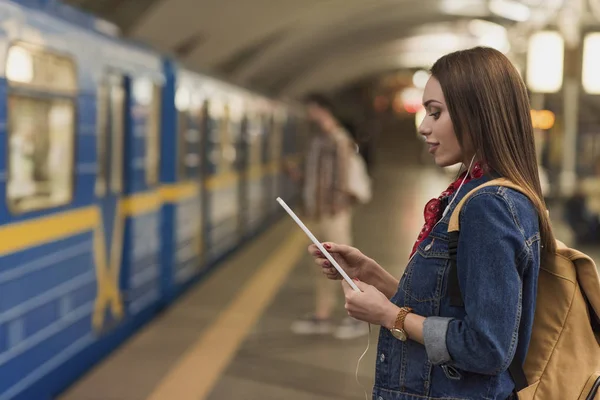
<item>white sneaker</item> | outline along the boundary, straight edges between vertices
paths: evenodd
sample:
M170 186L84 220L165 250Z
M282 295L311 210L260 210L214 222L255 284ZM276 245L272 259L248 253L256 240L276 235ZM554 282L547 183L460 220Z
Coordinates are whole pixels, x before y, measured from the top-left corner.
M360 321L350 317L346 317L339 326L336 330L333 335L335 338L342 339L351 339L359 337L365 335L369 333L369 327L366 322Z
M333 330L333 325L330 319L320 319L316 318L313 314L311 314L293 322L291 326L291 329L293 333L301 335L320 334L330 334Z

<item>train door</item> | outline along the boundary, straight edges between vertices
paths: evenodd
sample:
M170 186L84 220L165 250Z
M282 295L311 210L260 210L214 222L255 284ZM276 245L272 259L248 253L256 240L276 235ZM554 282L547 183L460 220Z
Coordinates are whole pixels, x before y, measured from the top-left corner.
M285 125L282 140L282 156L285 163L294 164L294 160L293 158L296 147L295 117L294 115L290 115ZM294 184L293 180L286 174L281 174L281 191L286 198L292 203L295 201Z
M273 129L273 116L268 108L266 106L261 117L261 125L262 133L260 138L261 144L261 149L260 153L262 174L262 185L265 198L272 198L273 190L273 182L271 178L270 170L271 154L269 150L270 146L270 139ZM269 221L272 216L270 204L266 203L264 206L264 215L266 220Z
M240 212L239 195L240 185L239 164L236 144L240 138L241 128L240 130L241 121L239 109L228 104L225 92L220 97L217 95L210 100L209 111L210 120L209 127L206 137L206 154L207 158L205 182L206 198L206 250L208 261L212 262L224 255L238 245L240 238Z
M246 153L246 147L244 143L245 127L246 123L245 118L245 109L243 101L235 95L229 103L229 139L230 147L235 155L232 157L233 169L238 178L238 183L237 188L233 190L237 192L236 207L235 213L237 213L237 225L234 229L236 230L235 235L239 238L243 237L244 223L244 218L246 203L246 191L247 177L245 174L247 166Z
M173 268L173 280L180 287L188 282L199 273L203 263L202 224L202 200L197 184L201 179L202 154L201 153L204 118L203 102L198 93L191 90L185 85L181 85L177 90L176 102L177 114L177 178L181 184L193 189L192 194L177 199L174 203L175 248L175 258Z
M124 183L124 159L126 127L126 77L117 73L107 73L98 88L98 128L97 137L98 159L98 177L96 183L96 193L101 222L100 234L97 234L94 240L94 247L96 252L98 292L93 320L94 327L98 330L105 329L123 317L123 306L120 287L120 273L122 264L125 221L125 216L121 207Z
M246 203L247 217L246 234L251 235L261 228L264 221L266 193L264 191L264 182L263 184L264 169L262 165L262 140L263 132L259 113L256 107L248 113L246 135L246 158L247 170Z
M245 236L248 232L250 220L249 220L251 212L250 207L250 201L248 193L251 182L251 174L248 151L249 149L249 137L248 133L249 125L248 115L244 114L241 121L240 128L240 135L236 145L237 149L237 168L240 177L238 194L239 216L239 225L242 236Z
M273 113L272 124L268 145L269 157L269 173L271 180L270 195L272 199L282 195L281 190L281 181L280 177L281 171L281 164L282 148L281 144L283 127L287 116L281 108L277 107ZM276 202L271 202L269 211L274 217L282 211L282 210Z

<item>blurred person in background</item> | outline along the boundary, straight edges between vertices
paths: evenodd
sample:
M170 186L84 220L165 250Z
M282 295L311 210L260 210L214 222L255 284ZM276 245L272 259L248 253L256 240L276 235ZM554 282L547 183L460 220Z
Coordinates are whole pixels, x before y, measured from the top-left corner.
M315 131L310 141L305 161L305 170L301 172L288 165L287 170L295 180L302 180L303 207L305 222L308 228L320 239L352 245L352 207L354 203L348 184L349 167L351 152L356 150L356 145L335 114L333 104L326 96L319 94L311 94L305 100L308 117L313 125ZM333 317L337 304L341 303L343 293L337 282L324 280L317 274L315 281L315 307L314 311L294 322L291 328L295 334L333 334L336 338L349 339L367 334L368 330L365 324L350 317L344 318L339 326L335 326Z
M372 136L368 131L367 133L368 126L362 126L348 119L341 120L342 127L347 131L350 136L357 145L359 149L359 153L365 164L368 172L371 176L374 162L374 152Z
M356 292L343 280L348 314L360 320L381 326L378 347L373 398L392 400L435 399L517 399L514 380L508 368L513 362L522 368L528 350L532 332L540 261L545 254L554 254L556 247L540 186L527 89L516 69L503 54L493 49L480 47L449 54L438 60L431 69L432 75L424 90L423 103L427 113L419 128L437 165L442 168L462 162L467 168L440 196L429 201L424 212L425 223L414 244L407 268L399 281L375 261L351 246L328 242L323 244L362 291ZM463 305L452 301L448 290L450 257L448 223L455 207L468 192L491 179L503 177L521 187L527 195L506 187L490 186L480 189L467 200L460 214L460 231L456 254L458 283ZM308 250L328 279L334 280L342 277L312 244Z

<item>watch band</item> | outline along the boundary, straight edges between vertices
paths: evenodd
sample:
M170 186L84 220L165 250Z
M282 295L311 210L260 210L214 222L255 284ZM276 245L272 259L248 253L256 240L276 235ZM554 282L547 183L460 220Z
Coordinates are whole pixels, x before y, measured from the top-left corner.
M409 307L401 307L396 318L393 328L395 329L404 330L404 322L407 315L413 311L413 309Z

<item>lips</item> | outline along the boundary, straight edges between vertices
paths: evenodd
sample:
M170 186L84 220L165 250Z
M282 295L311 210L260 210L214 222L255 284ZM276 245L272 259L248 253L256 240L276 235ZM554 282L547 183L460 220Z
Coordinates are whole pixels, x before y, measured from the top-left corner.
M429 152L432 153L436 151L439 146L439 143L435 142L426 142L429 147Z

